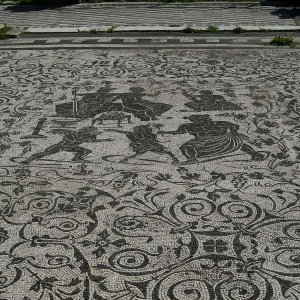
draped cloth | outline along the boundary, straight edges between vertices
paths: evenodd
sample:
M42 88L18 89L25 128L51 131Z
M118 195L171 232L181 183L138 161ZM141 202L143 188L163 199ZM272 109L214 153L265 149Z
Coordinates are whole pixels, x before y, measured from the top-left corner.
M223 135L217 136L208 135L206 136L202 136L196 139L191 140L183 144L180 148L183 154L190 159L197 159L201 158L218 156L226 154L231 153L241 148L243 141L237 133L228 133Z

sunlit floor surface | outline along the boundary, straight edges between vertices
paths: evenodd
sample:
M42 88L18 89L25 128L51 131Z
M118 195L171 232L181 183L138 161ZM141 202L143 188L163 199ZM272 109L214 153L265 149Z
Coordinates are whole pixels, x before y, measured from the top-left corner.
M0 298L10 300L101 300L152 300L222 299L227 300L300 300L300 168L299 118L300 114L300 52L292 49L236 50L65 50L0 51L0 72L0 152L1 156L0 181Z

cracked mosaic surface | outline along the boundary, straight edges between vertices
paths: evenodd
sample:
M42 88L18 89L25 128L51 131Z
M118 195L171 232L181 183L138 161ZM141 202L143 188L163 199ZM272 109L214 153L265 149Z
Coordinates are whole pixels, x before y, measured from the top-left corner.
M299 51L291 50L129 50L123 51L69 50L33 51L2 51L0 63L0 156L0 298L9 300L156 299L162 300L209 299L244 300L300 300L300 182L299 178L300 148L299 138L300 94Z

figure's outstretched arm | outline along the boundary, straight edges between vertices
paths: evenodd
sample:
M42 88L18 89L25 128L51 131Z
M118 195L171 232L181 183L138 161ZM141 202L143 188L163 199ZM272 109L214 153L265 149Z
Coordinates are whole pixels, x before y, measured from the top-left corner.
M182 125L180 125L177 130L173 131L160 131L157 133L164 134L170 134L174 135L179 134L183 134L187 132L188 131L184 129L186 128Z
M116 139L108 138L106 139L97 139L96 142L100 142L109 141L113 141Z
M158 91L156 92L155 92L151 94L142 94L142 96L146 96L155 97L159 95L160 95L160 93L162 92Z
M114 132L126 134L132 133L133 132L127 131L126 131L115 129L104 129L104 131L110 132Z
M173 135L180 134L180 132L176 131L158 131L158 134L172 134Z

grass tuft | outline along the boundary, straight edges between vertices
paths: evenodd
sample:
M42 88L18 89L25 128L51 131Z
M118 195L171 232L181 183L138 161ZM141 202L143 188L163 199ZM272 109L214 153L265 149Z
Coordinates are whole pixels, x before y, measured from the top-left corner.
M246 30L239 26L236 26L233 30L233 32L239 34L245 32Z
M219 27L213 25L209 25L207 28L207 31L213 33L215 33L219 31Z
M6 39L10 37L8 33L13 27L10 26L5 24L4 26L0 27L0 40L2 40Z
M116 26L113 25L105 31L108 33L113 33L115 30Z
M190 26L187 26L186 28L181 31L184 33L198 33L203 31L200 29L194 28Z
M293 38L291 37L290 37L277 36L273 38L270 42L271 45L280 46L291 46L294 42Z
M103 32L102 31L98 29L92 29L89 31L91 34L95 34Z

